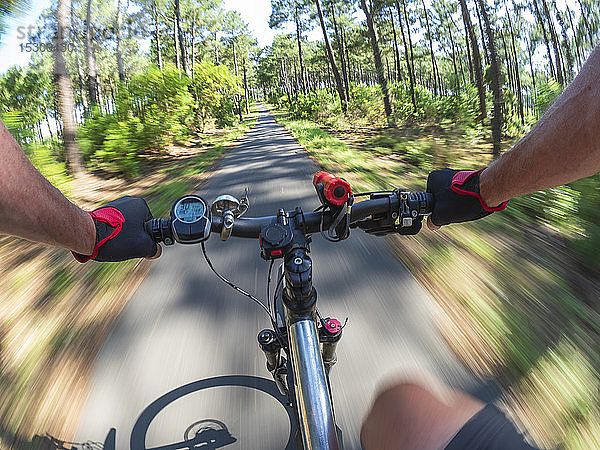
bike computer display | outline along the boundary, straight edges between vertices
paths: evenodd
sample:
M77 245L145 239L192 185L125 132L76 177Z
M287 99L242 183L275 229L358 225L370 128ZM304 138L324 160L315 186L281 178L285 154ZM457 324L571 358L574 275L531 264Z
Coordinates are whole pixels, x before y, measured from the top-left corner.
M188 195L179 199L173 206L171 213L171 225L173 236L177 242L187 244L197 243L206 240L210 235L210 227L211 223L210 212L207 203L200 197L196 195Z

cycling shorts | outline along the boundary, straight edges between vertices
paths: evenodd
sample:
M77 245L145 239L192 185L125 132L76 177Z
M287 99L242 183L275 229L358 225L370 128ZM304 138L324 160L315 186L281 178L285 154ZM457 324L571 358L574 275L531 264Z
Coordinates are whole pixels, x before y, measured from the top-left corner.
M511 421L496 407L492 404L488 404L480 411L471 418L459 431L445 448L445 450L463 450L467 449L472 450L537 450L527 443Z

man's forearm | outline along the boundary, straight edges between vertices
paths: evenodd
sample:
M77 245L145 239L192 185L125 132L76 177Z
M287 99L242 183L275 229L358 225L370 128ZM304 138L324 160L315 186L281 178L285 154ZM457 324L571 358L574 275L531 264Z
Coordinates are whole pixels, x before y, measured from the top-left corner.
M600 47L597 47L573 82L561 95L530 132L511 149L494 162L480 175L480 190L482 197L488 205L493 206L517 196L568 183L594 174L600 171Z
M95 226L91 216L70 202L35 169L4 125L0 121L0 233L13 235L69 249L82 254L91 254L95 244Z

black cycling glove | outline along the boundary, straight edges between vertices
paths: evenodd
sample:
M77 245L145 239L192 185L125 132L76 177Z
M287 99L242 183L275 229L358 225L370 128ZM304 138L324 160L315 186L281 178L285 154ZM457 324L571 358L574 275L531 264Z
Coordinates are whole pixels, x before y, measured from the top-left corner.
M91 259L103 262L113 262L136 258L151 257L157 253L157 245L143 227L145 222L153 218L146 202L140 198L125 196L91 212L96 228L96 244L92 255L83 255L73 252L74 257L80 262L86 262Z
M447 168L446 169L436 170L430 173L427 182L427 192L434 195L434 206L431 216L431 220L434 225L438 226L475 220L486 216L495 211L506 209L507 201L495 207L488 206L480 196L479 185L479 175L484 169L476 171L460 171Z

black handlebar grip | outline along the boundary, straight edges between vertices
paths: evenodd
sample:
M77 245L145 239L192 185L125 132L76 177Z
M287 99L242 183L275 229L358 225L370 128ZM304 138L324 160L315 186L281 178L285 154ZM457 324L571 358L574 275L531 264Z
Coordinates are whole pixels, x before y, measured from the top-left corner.
M145 231L149 234L153 241L157 244L163 242L167 245L171 245L173 243L173 239L171 227L171 219L152 219L145 222L144 227Z
M434 198L431 193L423 192L417 192L408 194L408 205L411 211L416 211L419 216L430 214L432 212L434 204Z
M431 214L433 210L435 202L433 194L426 192L422 194L426 195L425 196L425 213L423 214Z

